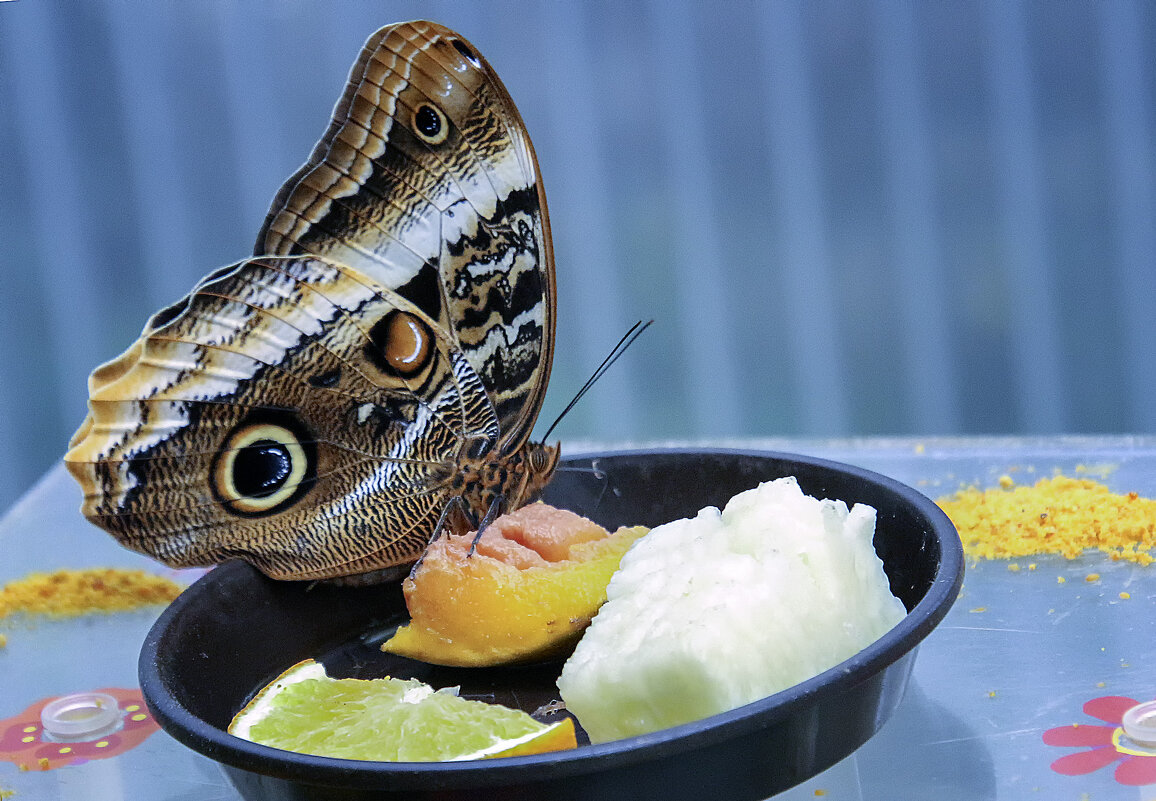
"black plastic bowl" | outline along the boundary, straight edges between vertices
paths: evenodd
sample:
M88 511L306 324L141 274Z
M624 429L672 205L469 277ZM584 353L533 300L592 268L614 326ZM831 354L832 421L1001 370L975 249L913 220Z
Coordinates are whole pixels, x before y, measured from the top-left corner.
M268 580L244 563L224 564L195 583L162 614L144 644L138 667L145 700L164 729L187 746L218 761L246 799L504 799L624 799L670 801L711 798L761 799L808 779L853 752L882 726L903 696L918 644L945 615L958 594L963 574L962 547L951 522L930 500L907 486L863 469L800 456L727 451L658 451L569 458L543 496L548 502L580 512L607 526L660 523L694 514L705 505L722 506L732 495L779 476L794 475L807 494L870 504L878 511L875 544L894 591L910 612L892 631L860 653L807 682L735 710L645 736L540 755L451 763L376 763L307 756L254 744L225 733L232 716L268 681L303 658L318 658L335 677L414 676L441 686L460 683L463 695L490 698L531 711L556 695L557 664L514 669L455 670L430 666L381 653L376 646L405 615L404 603L397 585L355 589Z

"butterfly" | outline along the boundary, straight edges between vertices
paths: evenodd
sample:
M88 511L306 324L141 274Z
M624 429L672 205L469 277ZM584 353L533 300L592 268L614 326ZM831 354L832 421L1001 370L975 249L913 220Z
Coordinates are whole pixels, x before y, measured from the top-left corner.
M183 299L153 315L132 347L89 377L89 413L71 441L64 461L85 492L81 512L126 546L173 566L207 565L238 557L277 579L388 578L405 573L437 532L491 518L497 509L519 507L551 479L560 448L529 441L547 386L552 360L556 309L553 258L546 201L535 154L521 117L493 68L465 38L435 22L415 21L388 26L371 35L355 63L328 129L305 164L280 188L259 234L253 256L210 273Z

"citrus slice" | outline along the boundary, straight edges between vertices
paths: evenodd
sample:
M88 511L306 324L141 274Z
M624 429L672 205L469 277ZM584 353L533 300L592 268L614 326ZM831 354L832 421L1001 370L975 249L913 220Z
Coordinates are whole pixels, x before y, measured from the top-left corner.
M478 539L472 534L443 537L432 543L409 578L402 585L411 620L381 647L385 651L439 665L476 667L539 660L562 654L576 641L606 598L606 586L628 548L647 531L644 527L622 528L612 534L583 516L537 502L496 519Z
M295 665L259 692L234 718L228 729L230 734L271 747L313 755L360 760L409 762L454 761L541 753L576 747L574 724L569 717L552 724L542 723L519 710L459 697L454 688L437 690L419 681L389 678L366 680L329 678L320 663L308 660Z

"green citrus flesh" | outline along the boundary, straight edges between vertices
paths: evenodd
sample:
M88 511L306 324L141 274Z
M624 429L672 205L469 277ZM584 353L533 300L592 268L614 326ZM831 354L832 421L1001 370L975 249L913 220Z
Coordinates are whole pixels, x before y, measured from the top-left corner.
M276 748L313 755L360 760L418 762L482 758L507 751L521 743L541 737L553 726L539 722L523 711L458 697L452 690L436 691L419 681L389 678L369 680L337 679L321 676L283 684L266 703L251 706L238 715L229 731L240 731L237 724L243 720L246 739Z

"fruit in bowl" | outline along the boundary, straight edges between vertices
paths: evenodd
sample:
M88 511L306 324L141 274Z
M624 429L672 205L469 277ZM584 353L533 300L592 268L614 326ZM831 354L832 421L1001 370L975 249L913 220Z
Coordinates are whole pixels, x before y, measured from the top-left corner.
M384 651L438 665L476 667L533 661L564 655L579 637L605 599L606 587L626 550L647 531L644 527L621 528L612 534L603 527L572 512L538 502L497 518L479 537L475 533L445 536L433 541L402 586L411 620L381 647Z
M330 759L264 747L227 734L228 722L269 680L300 660L313 657L337 677L415 677L435 687L460 686L463 697L495 702L533 713L557 698L557 663L511 667L441 668L380 651L379 642L407 612L399 585L347 587L270 580L244 563L223 564L198 581L163 613L143 645L140 662L141 689L161 726L182 743L217 760L245 799L323 799L345 794L392 801L432 793L448 801L460 801L498 792L512 801L551 798L614 799L629 793L640 801L688 801L711 796L753 801L782 791L846 758L887 721L903 697L919 644L945 616L958 595L963 573L962 548L949 520L935 504L914 489L862 468L804 456L760 452L663 450L569 457L542 497L549 504L575 510L612 531L623 524L659 525L715 505L763 481L794 474L805 493L869 505L878 510L874 549L883 562L890 585L909 613L889 631L851 658L805 682L739 708L648 735L562 750L510 758L418 763ZM735 770L739 764L759 765L759 771Z

